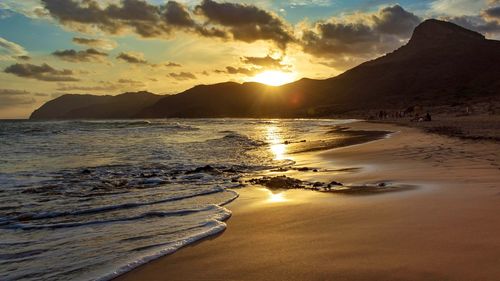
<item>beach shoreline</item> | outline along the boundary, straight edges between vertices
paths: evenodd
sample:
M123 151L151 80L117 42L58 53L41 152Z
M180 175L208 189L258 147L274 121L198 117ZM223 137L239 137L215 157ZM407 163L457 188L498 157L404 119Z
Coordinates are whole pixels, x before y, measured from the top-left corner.
M500 219L495 215L500 209L500 172L499 143L462 140L426 133L414 128L362 122L346 125L353 130L394 131L388 138L331 150L298 154L295 159L299 166L318 168L316 172L287 171L278 173L303 180L328 182L333 180L352 185L375 184L414 184L417 189L373 195L358 196L301 190L273 191L257 186L239 189L240 198L225 207L233 212L227 228L223 233L183 248L171 255L157 259L116 278L116 280L377 280L498 280L500 271L497 266L500 255Z

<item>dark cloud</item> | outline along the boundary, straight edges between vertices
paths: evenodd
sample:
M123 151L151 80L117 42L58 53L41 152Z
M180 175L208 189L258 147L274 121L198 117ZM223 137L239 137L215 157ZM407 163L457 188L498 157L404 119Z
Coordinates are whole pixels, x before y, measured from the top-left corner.
M261 70L254 68L239 67L227 66L225 70L216 70L213 72L220 74L224 73L225 74L242 74L248 76L252 76L256 74Z
M159 8L148 4L144 1L136 0L125 0L121 1L121 5L111 4L105 8L102 8L97 1L93 0L78 1L70 0L42 0L42 2L53 18L57 19L63 24L82 31L86 28L91 27L113 34L121 33L125 29L130 29L144 37L150 37L170 31L164 25L160 25Z
M165 64L165 66L170 67L181 67L182 65L177 63L171 62L169 62Z
M164 18L167 23L171 25L178 26L190 27L197 26L195 22L191 17L187 9L182 5L178 3L173 1L168 1L165 7Z
M95 49L91 48L86 50L78 51L72 49L70 50L66 50L56 51L51 54L63 60L73 62L104 62L108 55L107 53L101 52Z
M196 6L195 10L197 14L205 16L210 24L216 24L227 28L233 39L248 42L253 42L259 40L269 40L274 42L280 48L285 49L287 44L293 42L294 38L292 34L288 29L285 23L277 16L269 12L252 5L225 2L221 4L211 0L203 0L201 4Z
M368 22L362 19L354 22L324 21L317 22L312 29L307 29L303 31L302 42L303 49L310 54L320 57L348 57L348 60L342 60L343 68L353 66L345 63L352 61L353 65L367 59L390 51L400 46L402 41L408 40L413 30L422 20L412 13L406 11L398 5L383 8L371 16L371 21Z
M112 34L118 34L124 32L131 32L146 38L158 37L159 38L170 37L173 32L180 29L190 32L209 37L219 37L226 38L227 34L223 31L214 27L206 27L195 22L188 10L184 5L174 1L169 1L164 5L159 6L150 4L142 0L122 0L117 3L113 3L106 6L100 4L95 0L84 0L80 1L72 0L41 0L45 8L50 14L54 18L64 25L82 32L89 32L92 28Z
M142 53L132 52L121 52L117 57L117 59L120 59L126 62L134 64L147 64L147 62L145 59L143 54Z
M174 62L164 62L166 63L155 64L151 64L152 67L182 67L182 65Z
M445 20L449 21L468 29L484 34L495 34L500 33L500 21L495 21L487 20L487 18L480 16L462 16L460 17L445 18Z
M248 64L249 64L261 67L273 69L277 69L286 68L290 66L283 64L282 59L283 58L274 58L268 55L264 57L242 57L241 59L243 63Z
M71 40L76 44L95 48L97 48L107 50L111 50L115 48L116 48L117 44L116 42L106 39L100 39L88 38L76 37Z
M0 89L0 109L4 109L21 105L30 105L35 103L36 101L33 94L29 92L25 91L8 89Z
M146 86L143 82L130 79L119 79L117 82L121 84L125 84L129 86L140 87L144 87Z
M304 50L314 55L323 56L330 56L334 54L341 55L349 55L367 52L372 53L378 44L380 39L378 35L374 33L371 27L362 23L350 23L320 22L315 24L315 30L305 30L302 37Z
M169 73L168 76L177 80L181 80L179 81L186 80L194 79L198 78L192 73L188 72L180 72L178 73Z
M20 60L27 61L31 60L31 57L26 55L21 55L23 56L17 56L16 58Z
M80 81L73 77L74 72L68 69L58 70L54 68L47 64L37 65L27 63L23 64L16 63L7 67L3 72L8 73L21 77L35 79L43 81Z
M500 21L500 6L495 6L497 7L491 7L483 11L483 13L482 13L485 18L492 20Z
M383 8L378 15L373 15L373 20L375 23L374 29L384 34L389 34L396 35L404 37L409 37L414 29L421 21L419 17L405 10L399 5L395 5L395 6Z

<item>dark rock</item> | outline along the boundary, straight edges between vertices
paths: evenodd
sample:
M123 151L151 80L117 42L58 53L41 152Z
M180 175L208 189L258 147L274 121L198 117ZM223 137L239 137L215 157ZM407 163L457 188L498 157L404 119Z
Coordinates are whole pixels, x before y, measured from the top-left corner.
M197 168L191 171L187 171L186 174L204 173L211 174L219 174L222 172L217 169L209 165L208 165L201 167L197 167Z
M339 182L335 181L332 181L328 184L331 186L343 186L343 184Z
M282 167L272 170L274 172L285 172L289 170L291 168L287 167Z
M92 173L91 170L87 169L84 169L84 171L83 169L81 173L84 174L91 174Z
M313 187L321 187L325 185L323 182L315 182L313 185Z
M285 189L304 188L303 182L300 180L284 176L279 176L275 177L264 177L260 179L253 179L249 181L253 184L257 184L265 186L272 189Z
M229 169L224 169L223 172L230 173L235 173L239 172L237 171L233 168L227 168Z

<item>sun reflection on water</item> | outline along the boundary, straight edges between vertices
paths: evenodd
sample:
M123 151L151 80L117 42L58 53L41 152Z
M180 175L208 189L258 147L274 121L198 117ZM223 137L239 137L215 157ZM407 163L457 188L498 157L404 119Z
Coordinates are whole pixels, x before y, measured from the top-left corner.
M261 190L265 191L268 195L266 201L266 202L271 203L281 203L289 201L289 200L286 196L285 191L278 192L276 193L266 188L262 188Z
M285 197L285 196L284 192L282 192L275 194L271 193L268 201L272 203L286 202L288 200Z
M271 151L274 155L275 160L284 160L286 155L286 146L283 141L282 137L280 136L280 132L279 128L275 125L271 125L267 127L267 139L270 144L270 149Z

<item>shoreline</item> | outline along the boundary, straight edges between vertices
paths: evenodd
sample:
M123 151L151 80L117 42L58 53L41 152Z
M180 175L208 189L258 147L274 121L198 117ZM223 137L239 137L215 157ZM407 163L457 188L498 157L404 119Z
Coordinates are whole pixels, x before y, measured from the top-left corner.
M324 280L330 278L345 280L371 280L380 278L385 280L458 279L473 279L494 280L500 277L500 270L493 266L500 256L500 221L494 213L500 210L500 190L496 185L499 181L499 153L482 160L482 155L498 151L498 143L479 144L469 143L463 147L463 141L424 133L415 128L396 127L392 125L359 122L346 125L355 129L400 130L386 139L325 151L297 154L298 165L325 167L323 171L301 173L287 170L286 175L304 180L335 180L353 184L361 184L381 182L414 184L420 187L414 190L366 196L340 195L301 190L291 190L274 193L262 187L250 187L238 189L239 199L226 206L234 213L224 233L203 240L183 248L172 254L152 261L118 277L114 280L261 280L278 279L301 280ZM451 262L454 255L459 255L468 265ZM474 179L467 178L467 169L475 170ZM467 229L474 226L475 233ZM468 210L457 209L457 205ZM439 220L440 216L449 220ZM437 263L442 269L436 268Z
M384 124L392 124L405 127L419 128L425 132L463 139L464 140L481 140L496 142L500 142L500 115L482 115L458 116L447 116L437 115L432 122L413 122L409 120L396 119L380 120L369 120L366 122Z

